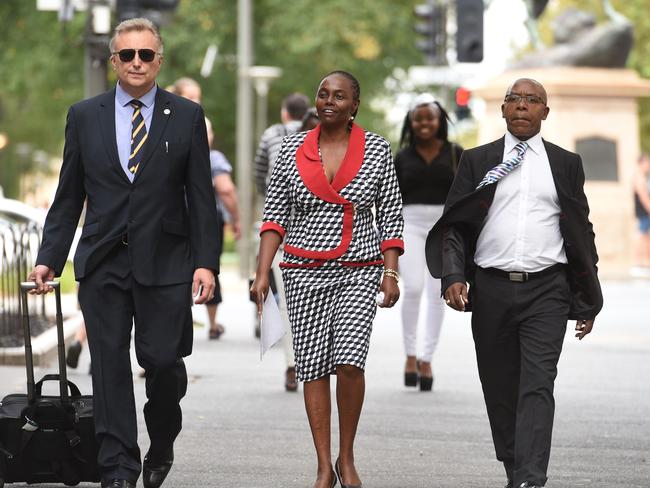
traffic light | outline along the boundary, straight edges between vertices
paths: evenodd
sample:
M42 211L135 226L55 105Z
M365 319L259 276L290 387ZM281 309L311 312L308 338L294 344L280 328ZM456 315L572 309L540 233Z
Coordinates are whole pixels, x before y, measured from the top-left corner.
M139 0L139 4L143 9L163 11L175 10L179 3L179 0Z
M533 0L532 10L533 16L536 19L540 17L547 5L548 1L549 0Z
M469 106L469 102L471 95L470 91L465 88L461 87L456 89L455 98L455 112L457 120L463 120L469 118L471 114Z
M118 22L132 18L139 17L144 17L148 18L158 26L165 24L167 19L168 14L174 11L178 5L180 0L117 0L116 7Z
M456 0L457 27L456 38L457 60L460 62L481 62L483 59L483 19L484 11L483 0Z
M141 15L140 10L140 6L138 0L117 0L116 7L116 12L119 23L127 19L139 17Z
M422 37L416 41L416 47L426 55L428 63L434 65L447 65L446 52L447 45L446 24L446 6L442 4L437 0L431 0L426 4L419 4L414 6L414 14L417 19L413 29Z

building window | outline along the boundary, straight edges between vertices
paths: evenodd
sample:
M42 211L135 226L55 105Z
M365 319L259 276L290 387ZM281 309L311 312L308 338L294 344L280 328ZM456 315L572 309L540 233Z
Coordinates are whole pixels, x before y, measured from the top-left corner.
M579 138L576 142L576 151L582 158L586 179L593 181L618 181L618 173L617 150L616 141L600 137Z

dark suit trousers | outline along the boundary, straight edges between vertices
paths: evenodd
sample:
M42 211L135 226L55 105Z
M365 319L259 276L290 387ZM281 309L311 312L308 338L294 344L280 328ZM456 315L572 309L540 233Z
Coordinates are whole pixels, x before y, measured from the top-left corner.
M151 443L150 451L156 456L171 445L181 429L182 417L179 402L186 392L187 376L182 357L191 353L192 335L191 300L191 284L151 287L139 285L131 276L127 247L119 243L95 269L80 282L79 299L86 324L92 365L95 425L99 447L98 462L104 479L118 478L136 481L141 471L140 451L137 442L137 420L133 388L132 371L129 353L132 327L135 323L135 346L138 363L146 370L146 395L148 400L143 410Z
M472 326L479 371L497 458L503 462L508 476L516 486L527 481L543 487L547 479L546 474L550 454L554 407L553 390L569 312L569 288L565 270L561 269L548 275L534 278L524 283L511 282L507 278L496 276L478 268L472 292L473 307Z

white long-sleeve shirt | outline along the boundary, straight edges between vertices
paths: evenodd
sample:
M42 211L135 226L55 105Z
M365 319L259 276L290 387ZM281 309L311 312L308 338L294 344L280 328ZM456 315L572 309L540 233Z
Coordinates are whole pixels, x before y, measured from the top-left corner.
M494 197L478 239L474 258L477 265L483 268L496 268L508 271L520 271L531 272L540 271L557 263L567 263L563 239L560 231L559 220L561 211L548 157L540 133L526 141L529 147L520 166L498 182ZM505 138L503 160L509 159L516 155L515 147L520 141L507 131Z

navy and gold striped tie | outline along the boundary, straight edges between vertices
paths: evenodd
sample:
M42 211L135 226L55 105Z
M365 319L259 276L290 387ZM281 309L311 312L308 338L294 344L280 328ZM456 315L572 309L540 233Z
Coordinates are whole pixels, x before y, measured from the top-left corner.
M142 149L147 139L147 133L144 118L141 112L141 108L144 104L140 101L135 99L128 103L133 107L134 111L132 117L131 149L128 164L128 168L131 173L135 175L139 167L143 151Z

